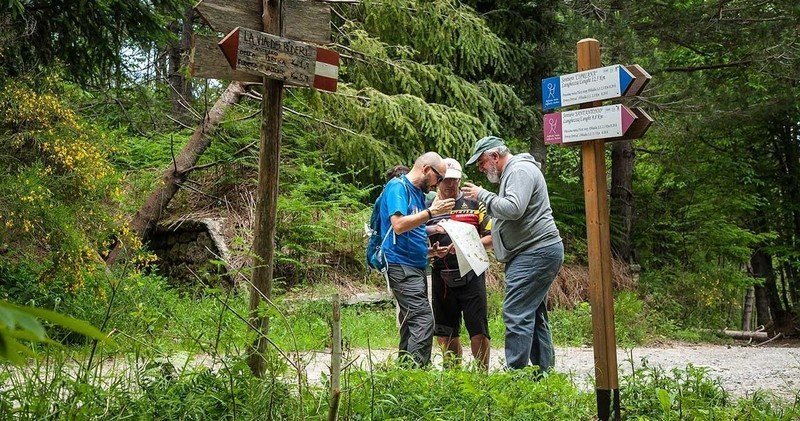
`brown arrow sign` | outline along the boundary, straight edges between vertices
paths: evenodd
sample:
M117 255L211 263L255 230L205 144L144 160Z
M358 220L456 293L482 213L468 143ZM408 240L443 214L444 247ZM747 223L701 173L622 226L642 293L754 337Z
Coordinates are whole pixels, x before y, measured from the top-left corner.
M634 121L623 136L609 139L605 141L632 140L642 138L654 121L652 117L643 109L639 107L635 107L630 109L636 117Z
M338 79L339 53L309 44L246 28L235 28L218 44L232 69L252 74L259 75L297 85L310 87L331 92L336 92Z
M283 0L282 5L282 17L284 21L285 36L290 39L296 39L317 44L326 44L331 41L330 22L330 6L323 2L300 0ZM227 34L239 26L255 29L262 29L262 0L202 0L194 7L201 17L213 30ZM192 41L192 45L189 57L189 74L194 77L249 82L261 82L261 76L231 69L217 45L223 39L219 37L194 34Z
M628 88L623 95L626 96L638 96L644 89L651 79L651 75L640 66L637 64L625 66L628 71L634 76L634 79Z
M260 83L264 80L262 76L256 75L234 70L230 67L218 45L222 38L215 36L193 34L191 52L189 56L189 72L192 77L233 81Z
M303 0L282 0L282 17L285 37L317 44L328 44L331 40L330 24L331 16L330 6L323 2ZM202 0L195 7L205 22L215 31L227 34L237 27L241 27L259 30L262 28L262 0Z

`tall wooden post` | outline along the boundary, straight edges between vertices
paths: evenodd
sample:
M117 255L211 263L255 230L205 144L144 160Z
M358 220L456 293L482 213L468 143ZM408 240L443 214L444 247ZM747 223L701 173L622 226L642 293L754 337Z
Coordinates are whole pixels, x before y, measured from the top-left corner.
M251 324L259 329L259 335L252 348L248 360L249 366L254 375L260 377L264 374L266 367L264 356L267 344L266 336L269 330L269 316L258 314L258 308L262 300L262 294L270 298L272 289L274 256L274 240L276 228L276 212L278 192L280 149L282 118L283 82L263 77L264 94L262 98L262 120L260 132L259 167L258 188L253 250L255 257L250 298L250 312ZM264 32L283 37L283 28L281 14L282 7L281 0L263 0L263 9L262 20Z
M615 329L611 272L611 254L608 195L606 174L604 139L582 142L581 148L584 182L589 266L590 298L592 315L593 341L598 416L599 420L608 420L613 406L614 418L619 419L620 409ZM588 38L577 42L577 58L578 72L601 67L599 41ZM602 101L582 105L581 109L602 106Z
M341 394L341 387L340 383L341 373L342 349L341 326L341 302L339 294L337 292L333 298L332 339L331 351L330 382L330 390L331 396L329 406L328 421L334 421L338 419L338 413Z

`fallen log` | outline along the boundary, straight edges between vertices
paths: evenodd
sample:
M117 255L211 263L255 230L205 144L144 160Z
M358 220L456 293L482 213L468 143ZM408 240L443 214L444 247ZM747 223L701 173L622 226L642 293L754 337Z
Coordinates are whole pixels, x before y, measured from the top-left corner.
M756 340L761 341L769 339L767 332L747 331L723 330L722 333L734 339L743 340Z
M245 91L245 84L238 82L232 82L206 114L201 124L197 127L187 143L163 174L162 183L156 190L152 192L141 207L132 218L129 224L131 231L141 240L145 240L161 217L162 213L179 189L181 183L190 172L206 149L210 146L212 134L227 109L238 102ZM116 241L113 247L105 259L106 264L110 266L115 262L124 245L121 241Z

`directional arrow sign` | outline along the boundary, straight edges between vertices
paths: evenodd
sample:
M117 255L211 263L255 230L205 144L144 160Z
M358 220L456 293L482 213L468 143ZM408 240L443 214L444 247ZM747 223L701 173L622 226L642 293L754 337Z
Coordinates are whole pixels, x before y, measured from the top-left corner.
M545 114L543 122L544 143L549 144L559 144L621 137L625 134L637 118L631 110L620 104L557 113Z
M606 139L606 141L627 140L632 140L642 138L654 121L652 117L641 108L635 107L630 110L636 115L636 119L624 134L623 136L616 138Z
M638 65L629 65L625 68L634 76L634 80L631 85L625 93L624 96L637 96L644 90L645 86L649 83L651 79L651 75L640 66Z
M624 95L634 80L634 75L623 66L619 65L609 66L566 75L547 78L542 80L542 105L545 110L566 106L616 98Z
M336 91L338 79L339 53L331 50L250 29L238 27L233 30L218 44L231 67L235 70L279 80L301 86L306 86L332 92Z
M189 55L189 74L194 77L223 80L260 83L264 80L262 75L256 75L234 70L230 67L218 45L222 38L215 35L209 35L193 34L192 38L191 51Z

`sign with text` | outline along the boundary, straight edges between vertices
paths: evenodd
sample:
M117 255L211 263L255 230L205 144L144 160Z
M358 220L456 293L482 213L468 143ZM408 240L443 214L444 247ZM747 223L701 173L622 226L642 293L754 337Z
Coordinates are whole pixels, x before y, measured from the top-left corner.
M544 143L549 144L557 144L623 137L637 117L631 110L621 104L607 106L555 113L546 114L543 119L543 125Z
M309 87L332 92L336 91L338 80L339 53L303 42L293 40L246 28L236 27L218 44L232 69L242 72L264 76L296 85Z
M636 77L626 67L619 65L609 66L566 75L547 78L542 80L542 104L544 110L573 105L616 98L624 95Z

